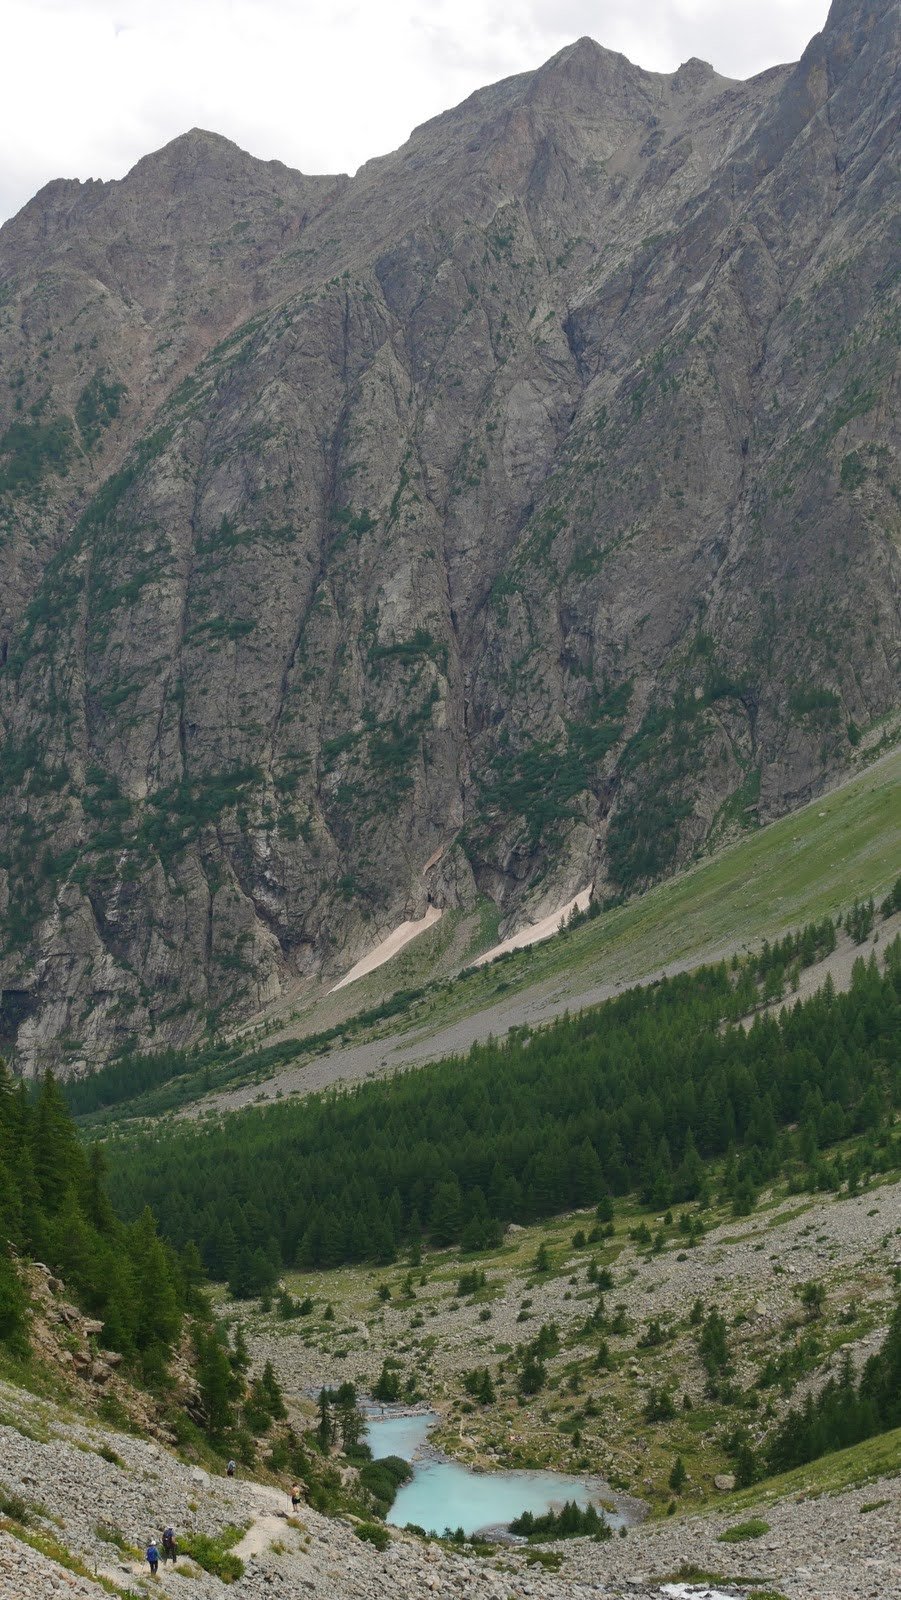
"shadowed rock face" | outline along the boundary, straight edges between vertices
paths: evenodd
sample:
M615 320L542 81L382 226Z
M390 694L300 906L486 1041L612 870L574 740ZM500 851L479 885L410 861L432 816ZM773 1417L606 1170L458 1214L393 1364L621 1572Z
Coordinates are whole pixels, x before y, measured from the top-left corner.
M0 232L0 673L4 1034L23 1069L96 1063L128 1041L185 1044L204 1022L252 1012L300 974L336 973L402 918L492 895L511 926L522 908L549 909L592 880L603 893L636 887L682 863L711 836L800 802L842 769L862 731L898 704L900 479L897 458L899 16L888 0L840 0L799 64L735 84L694 60L671 76L648 74L587 39L418 128L404 148L347 178L307 178L197 130L141 161L121 183L52 183Z

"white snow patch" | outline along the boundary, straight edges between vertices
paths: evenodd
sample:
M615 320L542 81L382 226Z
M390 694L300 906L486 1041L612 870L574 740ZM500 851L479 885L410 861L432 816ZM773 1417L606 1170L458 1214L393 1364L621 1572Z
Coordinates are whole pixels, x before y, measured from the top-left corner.
M525 948L553 936L567 921L574 911L582 912L587 909L591 899L591 889L589 886L560 908L537 922L526 926L477 958L472 964L476 966L482 966L509 952Z
M728 1594L723 1591L703 1585L679 1583L665 1584L659 1592L663 1595L669 1597L673 1600L735 1600L736 1590Z
M350 970L328 993L334 993L376 969L389 960L420 934L437 922L442 917L442 909L430 905L422 918L403 922L354 965Z

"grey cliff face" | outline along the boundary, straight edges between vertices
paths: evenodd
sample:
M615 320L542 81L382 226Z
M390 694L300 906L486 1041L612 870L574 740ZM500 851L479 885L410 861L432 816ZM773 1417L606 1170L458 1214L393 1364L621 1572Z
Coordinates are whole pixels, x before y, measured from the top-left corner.
M898 704L900 487L897 425L899 12L883 0L839 0L799 64L735 84L694 60L670 77L646 73L587 39L417 129L406 146L348 178L308 178L197 131L145 159L120 183L52 183L0 232L0 909L5 936L0 1032L23 1070L96 1064L127 1043L185 1044L203 1027L254 1011L299 975L338 972L402 917L491 896L511 923L524 906L550 909L590 881L602 895L643 885L732 828L785 811L840 772L863 733Z

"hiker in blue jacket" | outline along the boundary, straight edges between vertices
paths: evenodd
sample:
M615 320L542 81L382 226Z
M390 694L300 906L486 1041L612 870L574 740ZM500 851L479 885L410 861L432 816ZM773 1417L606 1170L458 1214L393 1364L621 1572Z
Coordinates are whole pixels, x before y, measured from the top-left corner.
M148 1545L146 1551L146 1556L150 1569L151 1575L156 1576L159 1563L159 1552L155 1542L151 1541Z

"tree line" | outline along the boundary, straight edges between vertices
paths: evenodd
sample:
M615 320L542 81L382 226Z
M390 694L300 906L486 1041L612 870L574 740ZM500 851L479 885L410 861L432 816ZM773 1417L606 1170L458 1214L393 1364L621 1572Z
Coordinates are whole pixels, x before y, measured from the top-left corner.
M127 1051L89 1076L65 1082L63 1093L74 1115L97 1125L114 1122L119 1107L131 1115L159 1116L237 1080L266 1077L301 1056L314 1054L409 1010L428 995L448 990L456 980L447 979L413 989L400 989L380 1002L331 1027L303 1037L288 1039L247 1052L239 1045L213 1041L180 1050L134 1053ZM794 985L801 970L829 954L836 946L836 929L843 921L827 917L786 934L745 960L745 979L759 982L762 999L769 1001L780 998L787 982ZM622 895L608 902L593 900L586 912L574 912L567 925L569 930L597 917L608 904L621 903ZM901 877L879 908L885 918L901 907ZM849 933L861 908L856 904L844 916ZM747 981L739 991L751 1005L757 996ZM864 935L871 930L875 910L870 901L870 922L864 927Z
M123 1353L146 1381L159 1381L181 1332L184 1315L196 1302L196 1283L203 1274L196 1248L180 1256L159 1237L155 1220L147 1207L137 1208L127 1224L116 1215L106 1192L105 1155L101 1145L84 1146L57 1084L48 1073L34 1095L12 1079L4 1063L0 1062L0 1232L5 1245L0 1250L0 1341L21 1356L27 1352L28 1307L25 1289L14 1257L39 1259L60 1276L86 1312L104 1322L104 1344Z
M196 1247L189 1243L180 1252L160 1237L152 1211L144 1205L127 1223L116 1214L107 1194L104 1147L83 1143L57 1083L48 1073L35 1090L14 1081L0 1060L0 1351L25 1368L30 1358L31 1307L23 1264L37 1260L48 1266L83 1312L103 1323L102 1344L124 1356L123 1372L132 1380L171 1401L170 1360L176 1351L189 1356L197 1389L167 1413L179 1442L190 1443L200 1434L224 1452L253 1462L260 1438L283 1422L286 1414L278 1382L269 1363L255 1376L240 1328L230 1343L223 1325L214 1321L204 1287L205 1273Z
M848 993L837 994L829 978L818 994L743 1027L738 1023L759 995L755 972L722 964L662 981L535 1032L518 1029L505 1042L476 1044L468 1054L391 1080L232 1115L198 1125L168 1125L112 1139L107 1146L112 1198L121 1215L135 1219L149 1202L165 1237L180 1249L195 1241L208 1271L250 1295L270 1285L283 1265L329 1268L350 1261L390 1261L404 1245L483 1247L510 1221L526 1223L634 1190L655 1208L706 1196L709 1161L725 1161L726 1183L739 1211L753 1204L755 1189L789 1161L802 1164L815 1182L824 1180L823 1149L853 1134L863 1135L866 1148L855 1160L876 1168L899 1159L893 1120L901 1097L898 1048L901 940L886 953L885 970L859 959Z
M172 1048L153 1053L124 1053L91 1075L66 1082L62 1091L75 1117L111 1120L116 1108L126 1106L131 1114L156 1115L169 1111L236 1080L269 1076L298 1057L326 1050L330 1045L402 1013L439 984L420 989L399 990L384 1001L326 1029L300 1038L292 1038L248 1052L239 1044L226 1045L219 1041L180 1051Z
M883 1346L866 1361L860 1376L856 1379L850 1353L846 1353L837 1375L829 1378L816 1394L809 1392L802 1405L791 1409L763 1445L760 1460L753 1463L749 1476L782 1472L901 1425L901 1298L898 1299Z

